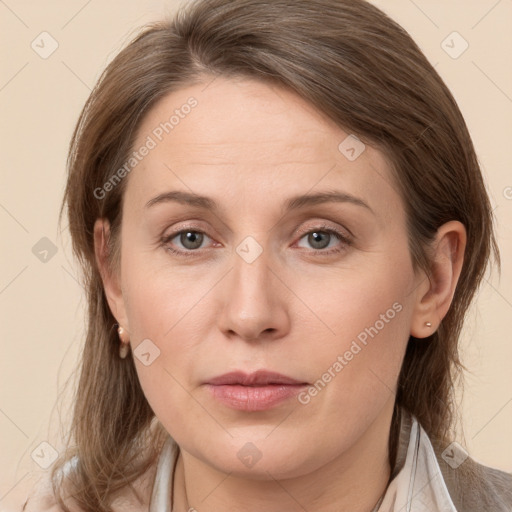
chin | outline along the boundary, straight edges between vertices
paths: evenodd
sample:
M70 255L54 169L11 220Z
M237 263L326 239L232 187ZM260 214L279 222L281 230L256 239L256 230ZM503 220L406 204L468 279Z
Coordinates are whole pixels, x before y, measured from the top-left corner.
M305 443L298 441L292 444L288 444L277 438L272 441L264 437L269 435L267 430L263 436L259 436L230 439L229 443L215 442L215 448L206 452L192 454L210 466L223 473L228 473L236 477L262 480L296 478L305 475L328 462L328 454L324 454L327 460L322 460L322 456L316 449L314 454L309 454L301 448ZM316 447L311 442L309 446Z

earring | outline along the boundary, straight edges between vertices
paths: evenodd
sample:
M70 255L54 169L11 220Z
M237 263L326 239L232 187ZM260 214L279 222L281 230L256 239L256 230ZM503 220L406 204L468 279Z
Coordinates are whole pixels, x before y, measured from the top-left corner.
M432 323L430 322L426 322L425 325L430 328L431 326L432 328Z
M126 358L129 351L129 338L128 340L124 339L125 337L125 331L122 327L118 327L117 331L121 342L119 350L119 355L121 359L125 359Z

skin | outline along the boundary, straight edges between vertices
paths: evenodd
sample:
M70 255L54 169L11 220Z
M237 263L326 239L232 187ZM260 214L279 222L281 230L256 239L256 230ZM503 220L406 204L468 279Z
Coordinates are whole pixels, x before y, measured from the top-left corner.
M108 222L98 218L95 228L96 253L111 311L129 335L132 351L146 338L159 348L161 354L147 367L134 357L141 386L158 419L181 447L176 473L174 504L176 510L218 511L370 511L386 488L390 472L387 447L397 379L410 334L422 339L430 335L448 311L461 269L466 238L463 225L452 220L438 230L430 282L423 272L414 272L408 248L404 207L383 154L368 145L358 158L350 162L337 147L349 134L292 92L248 79L219 78L168 94L143 118L134 147L140 147L155 128L193 95L199 103L128 175L123 206L120 269L109 271L105 244L109 233ZM252 412L234 410L213 399L203 384L206 379L239 369L249 373L263 367L312 384L319 379L365 328L372 326L396 302L402 308L306 405L293 398L268 411ZM352 203L325 202L285 213L281 206L290 196L335 189L361 198L372 210ZM220 204L217 212L168 201L145 207L152 198L173 189L209 196ZM262 254L249 264L235 250L250 235L262 247ZM254 443L262 458L251 467L244 465L236 454L248 443ZM205 234L198 249L178 235L163 244L162 237L182 229ZM324 225L353 235L350 245L325 232ZM194 254L189 258L169 253L169 247ZM311 231L324 233L316 244ZM323 255L329 249L342 249L338 253Z

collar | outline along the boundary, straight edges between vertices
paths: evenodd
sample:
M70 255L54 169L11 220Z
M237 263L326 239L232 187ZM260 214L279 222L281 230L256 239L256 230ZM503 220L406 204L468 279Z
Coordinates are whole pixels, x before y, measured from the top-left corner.
M402 409L402 415L397 454L397 463L383 500L376 512L429 512L433 511L446 512L457 512L446 485L433 447L426 433L414 416Z

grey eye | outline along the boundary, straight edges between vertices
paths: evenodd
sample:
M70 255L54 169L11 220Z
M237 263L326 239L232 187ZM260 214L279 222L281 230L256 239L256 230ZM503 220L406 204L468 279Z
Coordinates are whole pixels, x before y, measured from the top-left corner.
M202 244L204 238L203 234L197 231L183 231L178 234L180 243L187 249L193 250L199 248Z

